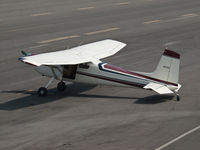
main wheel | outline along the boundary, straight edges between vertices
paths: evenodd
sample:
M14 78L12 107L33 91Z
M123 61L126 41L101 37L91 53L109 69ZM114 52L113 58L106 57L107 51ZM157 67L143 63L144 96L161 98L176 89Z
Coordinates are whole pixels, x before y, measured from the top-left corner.
M38 95L42 97L46 96L47 94L47 89L44 87L40 87L38 90Z
M64 81L63 83L62 81L58 83L57 86L57 90L60 91L64 91L66 89L66 85Z

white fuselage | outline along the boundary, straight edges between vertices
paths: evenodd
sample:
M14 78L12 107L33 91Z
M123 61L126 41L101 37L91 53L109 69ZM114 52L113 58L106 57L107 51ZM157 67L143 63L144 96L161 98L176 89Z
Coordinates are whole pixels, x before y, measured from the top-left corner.
M177 85L173 83L168 82L153 78L150 76L145 75L137 73L137 72L128 71L115 66L110 65L106 63L101 63L96 64L92 63L87 63L88 67L85 68L78 65L77 66L76 74L74 79L71 79L63 77L63 66L51 66L53 67L48 66L44 66L36 67L36 71L45 76L49 77L53 77L58 80L62 80L66 81L91 84L105 85L114 86L133 87L137 87L142 88L146 85L151 82L157 83L165 85L170 89L172 90L176 90L177 89Z

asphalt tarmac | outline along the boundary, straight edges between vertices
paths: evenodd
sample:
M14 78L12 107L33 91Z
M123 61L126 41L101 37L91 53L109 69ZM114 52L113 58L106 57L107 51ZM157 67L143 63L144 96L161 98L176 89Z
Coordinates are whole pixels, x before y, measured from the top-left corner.
M5 150L36 150L66 150L84 150L88 149L103 150L168 150L173 149L177 150L200 149L200 99L199 95L200 69L200 0L131 0L127 1L119 0L58 0L36 0L32 1L22 0L0 1L0 149ZM161 96L152 91L147 91L139 89L99 86L75 84L69 84L67 90L61 93L56 90L56 81L49 88L49 93L47 97L43 98L37 96L37 89L47 83L48 79L39 75L31 66L23 64L17 60L21 50L34 53L40 53L61 50L96 41L104 39L112 39L122 41L129 45L115 55L105 59L103 61L131 70L150 72L154 70L165 48L171 49L181 54L180 81L182 87L180 91L181 101L177 102L172 96Z

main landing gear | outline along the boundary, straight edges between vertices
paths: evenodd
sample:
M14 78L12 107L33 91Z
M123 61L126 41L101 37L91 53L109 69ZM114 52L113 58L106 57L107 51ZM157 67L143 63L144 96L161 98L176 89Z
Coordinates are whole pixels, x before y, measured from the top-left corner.
M48 92L47 89L49 86L54 80L54 78L51 78L45 87L41 87L39 88L37 94L38 92L38 95L42 97L46 96ZM60 91L64 91L66 89L66 85L65 82L61 81L57 84L57 90Z
M176 100L179 101L180 101L180 97L178 93L176 93Z
M57 86L57 90L60 91L64 91L66 89L66 85L65 82L62 81L58 83Z

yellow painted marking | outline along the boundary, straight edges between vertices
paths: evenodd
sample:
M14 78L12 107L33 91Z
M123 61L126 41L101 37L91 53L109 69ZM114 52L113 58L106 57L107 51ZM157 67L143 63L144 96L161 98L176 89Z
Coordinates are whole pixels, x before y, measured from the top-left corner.
M8 32L12 32L19 31L19 29L15 29L11 30L6 31Z
M173 45L179 43L180 43L180 41L171 41L173 42L168 42L162 45L167 46Z
M123 2L119 3L114 4L116 5L127 5L131 3L129 2Z
M6 32L13 32L25 30L26 29L14 29L5 31Z
M116 30L119 30L121 28L109 28L107 29L101 30L92 32L84 33L86 35L92 35L102 33L108 32Z
M28 48L31 49L38 48L50 45L48 44L41 44L43 45L38 45L30 47Z
M189 13L191 14L187 14L181 15L184 17L189 17L198 16L198 15L194 13Z
M27 90L27 92L32 92L34 90L29 89L31 90Z
M84 8L78 8L76 9L81 11L82 10L90 10L95 8L97 7L86 7Z
M147 21L143 23L146 24L157 23L161 21L162 20L153 20L151 21Z
M40 13L29 15L33 17L42 16L51 15L53 13L49 12L44 12L46 13Z
M74 35L70 36L60 37L56 38L47 40L37 42L37 43L42 44L53 42L63 40L75 38L80 37L79 35Z

